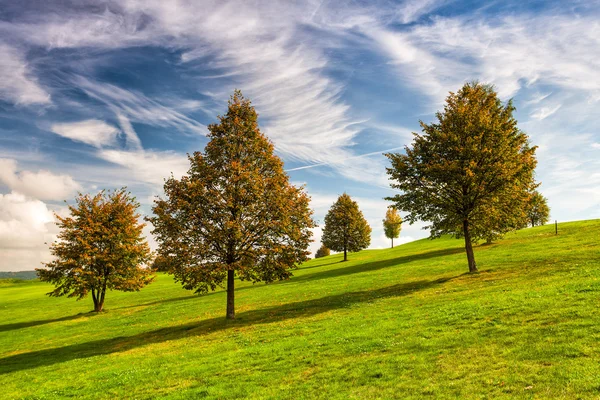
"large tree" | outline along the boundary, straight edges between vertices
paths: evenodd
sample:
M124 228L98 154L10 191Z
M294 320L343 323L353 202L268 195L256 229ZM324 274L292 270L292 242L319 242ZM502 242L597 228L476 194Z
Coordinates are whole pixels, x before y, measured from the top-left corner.
M76 200L76 206L69 206L70 216L64 217L57 215L58 225L61 230L58 236L58 240L51 245L51 252L55 259L45 264L45 268L36 269L40 280L52 283L57 287L47 295L75 297L81 299L91 293L94 304L94 311L102 312L107 290L138 291L153 280L152 272L142 265L150 260L150 249L142 233L145 224L139 222L140 215L136 212L140 204L124 189L112 191L102 191L94 196L80 194Z
M394 238L398 238L401 231L401 227L402 219L395 207L388 207L385 218L383 221L384 233L387 238L391 239L391 247L394 248Z
M256 111L248 100L237 90L229 101L227 114L219 117L219 123L208 126L210 140L203 151L189 156L190 166L188 173L179 180L171 176L164 185L166 198L156 200L153 208L154 216L147 219L155 226L153 232L159 245L158 254L161 265L165 266L186 289L202 293L227 283L227 301L226 318L235 318L234 297L235 274L242 280L270 282L290 278L290 269L308 259L313 223L309 206L309 198L302 188L291 185L280 158L274 155L274 146L259 129Z
M325 225L323 230L322 243L327 247L335 251L344 252L344 261L347 261L347 252L357 252L369 246L370 242L371 229L359 208L356 202L352 200L350 196L345 193L343 193L332 206L325 217Z
M393 201L398 209L407 212L406 220L412 223L418 220L428 221L432 238L448 233L464 239L470 273L477 271L472 243L485 237L492 230L505 227L502 220L514 210L524 210L531 188L535 187L533 176L536 164L535 147L530 146L528 136L517 127L517 122L513 115L515 108L511 100L503 105L492 86L478 83L467 83L456 93L450 93L446 100L444 111L436 113L437 123L426 124L421 122L422 134L414 134L413 146L405 148L406 154L385 154L391 160L391 167L386 170L393 182L391 186L403 192L387 199Z
M529 200L527 204L527 217L528 223L532 226L542 225L546 224L549 220L550 216L550 209L548 205L547 200L543 195L536 190L532 192Z

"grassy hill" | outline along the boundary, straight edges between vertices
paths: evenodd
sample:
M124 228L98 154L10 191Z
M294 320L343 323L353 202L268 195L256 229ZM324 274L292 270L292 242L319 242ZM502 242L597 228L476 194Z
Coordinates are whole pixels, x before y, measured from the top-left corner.
M156 282L137 293L109 292L104 314L91 315L92 301L44 297L51 287L38 281L0 285L0 397L9 398L225 398L424 398L596 398L600 396L600 220L560 224L558 237L550 226L527 229L510 235L496 244L475 247L480 274L468 275L462 241L448 238L433 241L423 240L387 250L370 250L350 255L348 263L335 255L307 262L290 281L268 285L240 284L236 293L237 321L224 320L226 292L220 291L199 297L183 289L168 276L159 274Z

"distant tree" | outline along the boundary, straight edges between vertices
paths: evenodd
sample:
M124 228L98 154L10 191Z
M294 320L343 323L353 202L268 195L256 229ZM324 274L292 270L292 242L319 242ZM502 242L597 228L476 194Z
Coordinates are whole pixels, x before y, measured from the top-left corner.
M169 272L169 269L168 260L163 257L159 255L157 255L153 260L150 265L151 269L158 272Z
M145 224L138 222L140 215L136 213L139 205L131 194L124 189L113 191L102 191L94 196L80 194L76 200L76 206L69 206L70 216L66 217L57 216L59 229L58 240L51 245L50 250L55 259L45 264L45 268L36 269L40 280L54 284L56 288L47 295L75 297L79 300L85 297L91 292L94 304L94 311L101 312L103 308L107 289L123 291L138 291L153 280L152 271L142 266L150 260L150 249L141 232Z
M347 252L357 252L370 246L370 239L371 229L358 207L358 204L350 198L351 197L344 192L332 206L325 217L325 225L323 232L322 243L331 250L344 252L344 261L347 261Z
M501 221L515 209L524 210L531 188L535 187L533 175L536 164L535 147L530 146L527 135L518 129L513 113L515 109L511 100L503 106L492 86L476 83L467 83L456 93L450 93L443 111L436 114L438 122L430 124L420 123L424 134L416 134L412 146L406 148L406 154L385 154L391 160L391 168L386 169L393 182L392 187L404 192L386 199L393 201L398 209L407 212L406 220L412 223L418 220L428 221L432 239L448 233L464 239L470 273L477 271L472 243L483 238L492 230L506 228Z
M317 250L315 254L315 258L320 258L331 255L330 254L330 249L324 245L320 245L322 246Z
M208 125L208 143L203 152L196 152L188 158L191 165L187 175L178 180L171 176L164 185L166 198L156 200L153 208L154 216L149 218L155 228L153 232L159 245L158 255L178 281L187 289L201 294L227 283L227 301L226 318L235 319L234 294L235 275L244 280L269 282L290 278L291 268L308 259L310 241L314 224L309 207L309 198L302 188L291 185L280 158L274 154L274 146L259 130L256 111L240 91L236 91L229 101L227 114L219 117L219 123Z
M393 207L388 207L385 218L383 221L384 232L387 238L391 239L391 246L393 249L394 245L393 240L399 237L401 231L401 227L402 219L397 210Z
M550 215L550 209L548 205L547 200L542 194L535 190L531 195L527 205L527 216L528 220L532 227L534 226L541 225L548 223Z

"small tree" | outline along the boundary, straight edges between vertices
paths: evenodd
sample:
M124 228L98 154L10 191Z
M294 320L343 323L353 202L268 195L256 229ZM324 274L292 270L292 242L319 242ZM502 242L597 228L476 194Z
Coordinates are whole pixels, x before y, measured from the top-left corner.
M153 209L155 215L149 219L155 227L153 232L159 245L158 253L160 263L166 264L170 273L187 289L202 293L215 289L226 281L227 293L226 319L235 318L234 293L235 275L244 280L269 282L290 278L291 268L308 259L310 241L314 224L309 207L309 198L302 188L291 185L280 158L274 154L274 146L259 130L256 110L237 90L230 99L227 113L219 118L219 123L209 125L208 143L203 151L189 156L190 168L187 175L178 180L171 176L164 185L166 198L156 200Z
M483 238L492 231L507 228L502 219L514 210L524 210L531 188L535 188L533 175L536 164L535 148L529 145L528 136L518 129L513 113L515 109L511 100L504 106L491 86L475 83L467 83L456 93L449 93L444 110L436 114L438 122L430 124L420 123L424 134L416 134L412 146L405 148L406 154L386 154L392 163L387 173L394 182L391 186L404 192L388 199L393 201L398 209L408 212L406 219L411 223L420 220L428 221L432 239L446 233L465 238L465 246L470 272L477 272L472 243Z
M384 221L383 219L384 232L387 238L391 239L391 248L395 247L394 246L393 239L399 237L401 231L401 227L402 219L397 210L393 207L388 207Z
M91 292L95 312L101 312L103 308L107 289L125 291L138 291L153 280L152 271L141 266L150 260L150 249L141 232L145 224L138 222L140 215L136 212L139 206L134 197L124 189L111 192L103 191L94 196L80 194L76 200L76 206L69 206L71 216L67 217L56 216L61 231L58 235L58 240L51 245L51 252L55 259L36 270L40 280L54 284L56 288L47 295L59 297L65 295L82 299Z
M535 190L531 195L531 196L527 205L527 216L528 220L532 227L534 226L546 224L549 220L550 214L550 209L548 205L547 200L542 194Z
M322 246L317 250L315 254L315 258L320 258L331 255L330 254L330 249L324 245L320 245Z
M347 252L357 252L370 246L370 239L371 229L358 207L358 204L350 198L351 197L344 192L332 206L325 217L325 225L323 232L322 243L331 250L344 252L344 261L347 261Z

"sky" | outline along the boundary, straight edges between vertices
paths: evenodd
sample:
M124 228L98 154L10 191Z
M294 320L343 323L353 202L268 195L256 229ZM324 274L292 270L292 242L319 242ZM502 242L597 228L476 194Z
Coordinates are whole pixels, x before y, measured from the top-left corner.
M538 147L537 178L551 208L551 219L561 221L600 218L600 1L453 1L449 0L391 1L208 1L121 0L113 2L78 0L18 1L0 0L0 271L32 270L51 258L48 248L58 231L53 214L66 215L78 192L89 193L126 186L140 201L142 214L150 213L153 198L161 195L165 177L185 175L189 165L186 154L204 149L208 125L226 112L227 100L237 87L252 101L258 113L261 130L273 141L293 184L306 186L317 223L312 250L318 248L324 216L340 194L346 192L356 200L373 229L371 249L390 246L381 229L388 203L383 197L394 195L387 178L385 152L402 152L421 122L433 122L448 93L473 80L493 84L503 101L513 99L519 126ZM427 236L420 223L403 226L399 244ZM151 246L157 245L145 228Z

